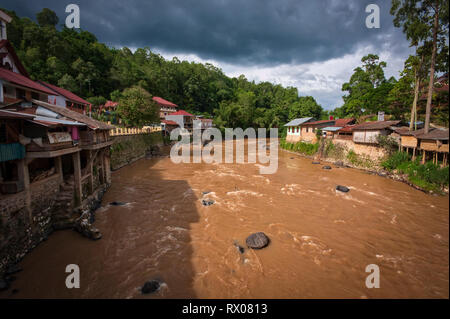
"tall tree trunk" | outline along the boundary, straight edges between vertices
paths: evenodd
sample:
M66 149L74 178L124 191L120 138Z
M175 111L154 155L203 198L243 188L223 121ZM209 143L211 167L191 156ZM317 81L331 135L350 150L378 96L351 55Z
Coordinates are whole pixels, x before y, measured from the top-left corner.
M435 10L434 22L433 31L433 41L431 61L430 72L430 78L428 92L426 108L426 112L425 125L424 129L425 135L429 130L430 120L431 106L433 90L434 86L434 81L435 65L437 46L437 33L439 25L439 6L437 3Z
M414 98L412 107L411 112L411 116L409 130L412 131L415 124L417 120L417 118L415 114L416 112L416 107L418 98L420 81L419 78L418 73L416 68L415 73L415 83Z

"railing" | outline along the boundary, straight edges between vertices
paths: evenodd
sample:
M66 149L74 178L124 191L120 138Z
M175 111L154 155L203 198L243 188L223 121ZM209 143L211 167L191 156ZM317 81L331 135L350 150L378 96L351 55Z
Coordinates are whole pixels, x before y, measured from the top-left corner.
M117 128L110 130L110 136L132 135L145 134L161 131L162 127L145 127L141 128Z

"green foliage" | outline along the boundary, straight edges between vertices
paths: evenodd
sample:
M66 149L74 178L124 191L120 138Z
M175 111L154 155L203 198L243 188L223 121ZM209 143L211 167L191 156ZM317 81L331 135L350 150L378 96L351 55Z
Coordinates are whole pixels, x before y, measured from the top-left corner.
M408 180L412 183L426 190L439 191L444 187L449 185L449 166L442 168L432 162L428 162L424 164L421 164L419 158L412 162L410 156L405 152L396 152L380 164L386 169L390 171L397 170L399 173L408 175Z
M406 162L409 162L411 157L408 153L404 152L395 152L385 160L381 163L381 166L386 169L391 171L398 168L400 165Z
M380 135L377 136L377 141L380 147L382 147L389 155L395 153L398 148L398 142L393 137L389 136L385 136L380 134Z
M300 141L294 144L295 143L291 143L284 141L286 140L281 140L280 143L281 148L301 153L307 155L313 155L317 153L319 147L319 143L307 143Z
M153 102L152 97L148 92L141 87L136 86L124 90L118 104L117 111L123 121L127 126L140 127L151 123L155 123L159 121L158 106Z
M325 157L328 157L336 159L344 159L345 157L345 148L339 144L334 144L332 140L326 139L325 138L324 143L325 143L323 153L322 155Z
M37 20L40 26L56 26L59 20L55 12L47 8L44 8L41 12L37 13Z
M377 55L370 54L361 58L362 66L355 68L349 82L343 84L342 91L349 93L343 97L344 101L344 105L335 112L341 117L358 117L364 114L372 114L381 111L386 111L387 101L388 94L396 82L394 78L387 80L385 78L383 69L386 67L386 62L380 61Z

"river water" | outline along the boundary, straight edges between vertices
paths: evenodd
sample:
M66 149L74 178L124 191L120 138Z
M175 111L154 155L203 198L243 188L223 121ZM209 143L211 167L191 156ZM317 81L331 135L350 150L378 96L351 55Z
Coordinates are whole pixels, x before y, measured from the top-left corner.
M100 241L91 241L70 230L56 232L23 259L21 265L24 269L13 283L16 293L6 292L0 296L10 298L291 298L449 298L449 197L429 195L396 181L348 168L322 169L322 165L313 165L311 160L279 149L278 172L271 175L260 175L256 164L173 164L169 158L144 159L112 173L112 185L103 198L103 205L97 212L95 226L101 230L103 237ZM262 250L247 250L245 240L248 235L258 231L266 233L271 239L270 245ZM79 289L67 289L65 268L69 263L80 266L81 280ZM365 283L368 274L365 270L368 264L377 264L380 270L380 288L367 289ZM164 282L158 293L143 296L139 290L144 282L152 278ZM337 184L349 186L351 192L343 193L334 191ZM202 199L211 199L216 202L210 206L202 206ZM126 206L110 206L111 201L127 202ZM242 255L236 247L236 243L246 248Z

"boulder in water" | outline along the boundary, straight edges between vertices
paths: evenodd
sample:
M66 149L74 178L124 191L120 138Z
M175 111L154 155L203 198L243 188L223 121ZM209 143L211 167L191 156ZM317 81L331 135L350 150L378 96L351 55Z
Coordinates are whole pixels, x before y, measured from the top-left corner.
M265 247L269 244L270 240L263 232L256 232L258 233L251 234L248 238L247 236L246 242L247 246L253 249L260 249Z
M211 191L207 190L208 191L203 191L202 194L205 195L211 193Z
M208 199L204 199L203 201L202 199L202 204L205 206L209 206L215 203L214 200Z
M337 187L336 185L336 190L343 192L349 192L350 189L348 187L340 185L338 185Z
M322 169L331 170L332 169L331 166L326 165L322 167Z
M122 206L126 205L126 203L118 201L112 201L114 202L110 202L109 205L116 206Z
M150 280L145 283L141 289L141 293L144 294L150 294L158 291L159 290L161 285L159 281L155 280Z
M312 164L320 164L320 162L318 161L313 161Z

